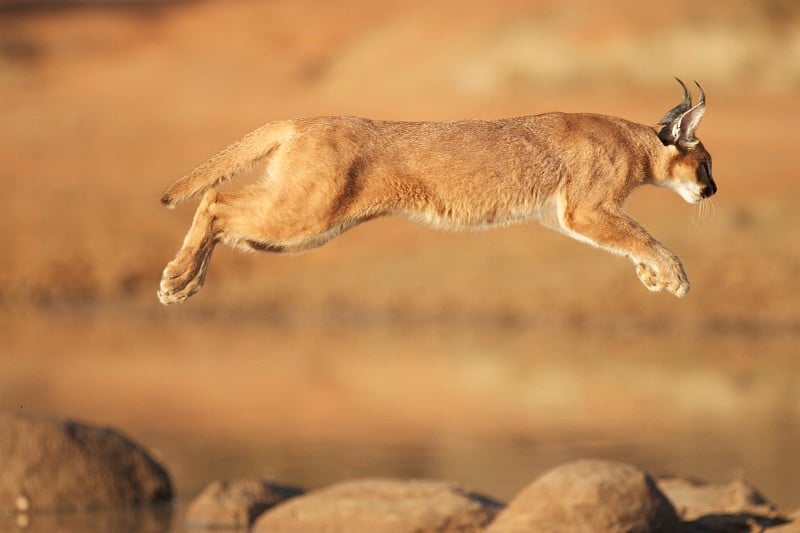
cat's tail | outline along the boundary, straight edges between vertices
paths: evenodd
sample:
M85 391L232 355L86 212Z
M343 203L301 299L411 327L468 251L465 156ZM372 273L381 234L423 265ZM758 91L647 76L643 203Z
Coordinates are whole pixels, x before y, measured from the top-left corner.
M161 203L169 208L174 208L178 204L194 197L230 179L237 174L245 170L268 155L284 141L290 137L293 131L291 122L271 122L249 133L196 167L167 188L161 199Z

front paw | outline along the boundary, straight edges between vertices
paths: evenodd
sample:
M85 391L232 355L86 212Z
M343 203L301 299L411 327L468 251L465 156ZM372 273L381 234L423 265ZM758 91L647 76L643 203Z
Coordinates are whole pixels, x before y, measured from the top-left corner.
M643 263L636 264L636 273L643 285L649 290L655 292L661 291L665 288L656 271L649 266Z
M665 275L666 279L664 288L677 297L682 298L690 291L690 283L681 263L677 259L671 263L666 270Z
M636 271L637 275L643 284L648 290L656 292L666 290L678 297L683 297L690 291L690 283L686 274L680 262L677 259L655 269L650 265L643 263L636 264Z
M684 274L684 278L679 281L675 284L667 286L667 290L673 294L677 297L681 298L685 296L689 291L691 286L690 282L686 279Z

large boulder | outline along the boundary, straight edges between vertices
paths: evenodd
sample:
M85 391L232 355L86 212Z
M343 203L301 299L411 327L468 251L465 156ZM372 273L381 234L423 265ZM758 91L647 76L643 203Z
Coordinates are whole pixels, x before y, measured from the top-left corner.
M171 501L173 495L170 480L166 471L143 448L113 429L97 427L67 420L37 418L16 414L0 414L0 515L4 512L35 513L41 510L88 510L132 507Z
M682 530L681 522L671 504L659 490L651 477L639 468L623 463L598 460L580 460L559 466L543 475L517 495L497 517L486 531L493 533L527 533L532 531L609 533L624 532L656 532L663 533L678 532Z
M258 516L268 509L288 499L303 494L303 490L293 487L279 485L259 480L238 480L234 481L216 481L211 483L196 496L188 506L184 520L185 526L197 528L249 528Z
M462 533L482 531L502 507L500 503L452 483L422 480L365 479L344 482L300 496L270 509L257 520L253 532L258 533L280 533L313 531L324 533L341 533L357 531L379 531L383 533L438 533L457 532Z

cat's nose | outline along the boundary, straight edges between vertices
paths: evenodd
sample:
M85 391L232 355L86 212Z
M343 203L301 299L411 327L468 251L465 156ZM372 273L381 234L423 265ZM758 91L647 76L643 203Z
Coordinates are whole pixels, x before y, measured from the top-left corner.
M717 187L713 180L710 180L709 184L704 187L701 192L702 198L707 198L713 195L717 192Z

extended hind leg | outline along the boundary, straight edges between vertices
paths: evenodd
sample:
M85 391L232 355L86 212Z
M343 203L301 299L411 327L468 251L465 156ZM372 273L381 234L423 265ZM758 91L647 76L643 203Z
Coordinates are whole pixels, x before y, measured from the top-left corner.
M212 210L218 193L212 191L205 194L194 216L192 224L175 259L169 262L163 272L157 295L160 302L165 305L182 302L199 290L203 284L212 252L217 241L217 231L214 227L214 218Z
M340 233L348 224L339 217L331 215L330 210L299 195L282 195L274 190L269 190L259 187L254 187L241 192L219 195L213 207L214 223L218 232L217 240L231 247L245 252L256 251L279 252L301 252L320 246Z
M303 197L284 198L276 202L276 193L256 186L245 191L227 194L212 192L206 193L195 215L192 225L176 258L168 264L163 273L158 293L159 301L164 304L180 303L196 293L202 286L214 246L219 242L244 251L300 252L323 244L340 233L348 224L326 213L327 209L313 209Z

